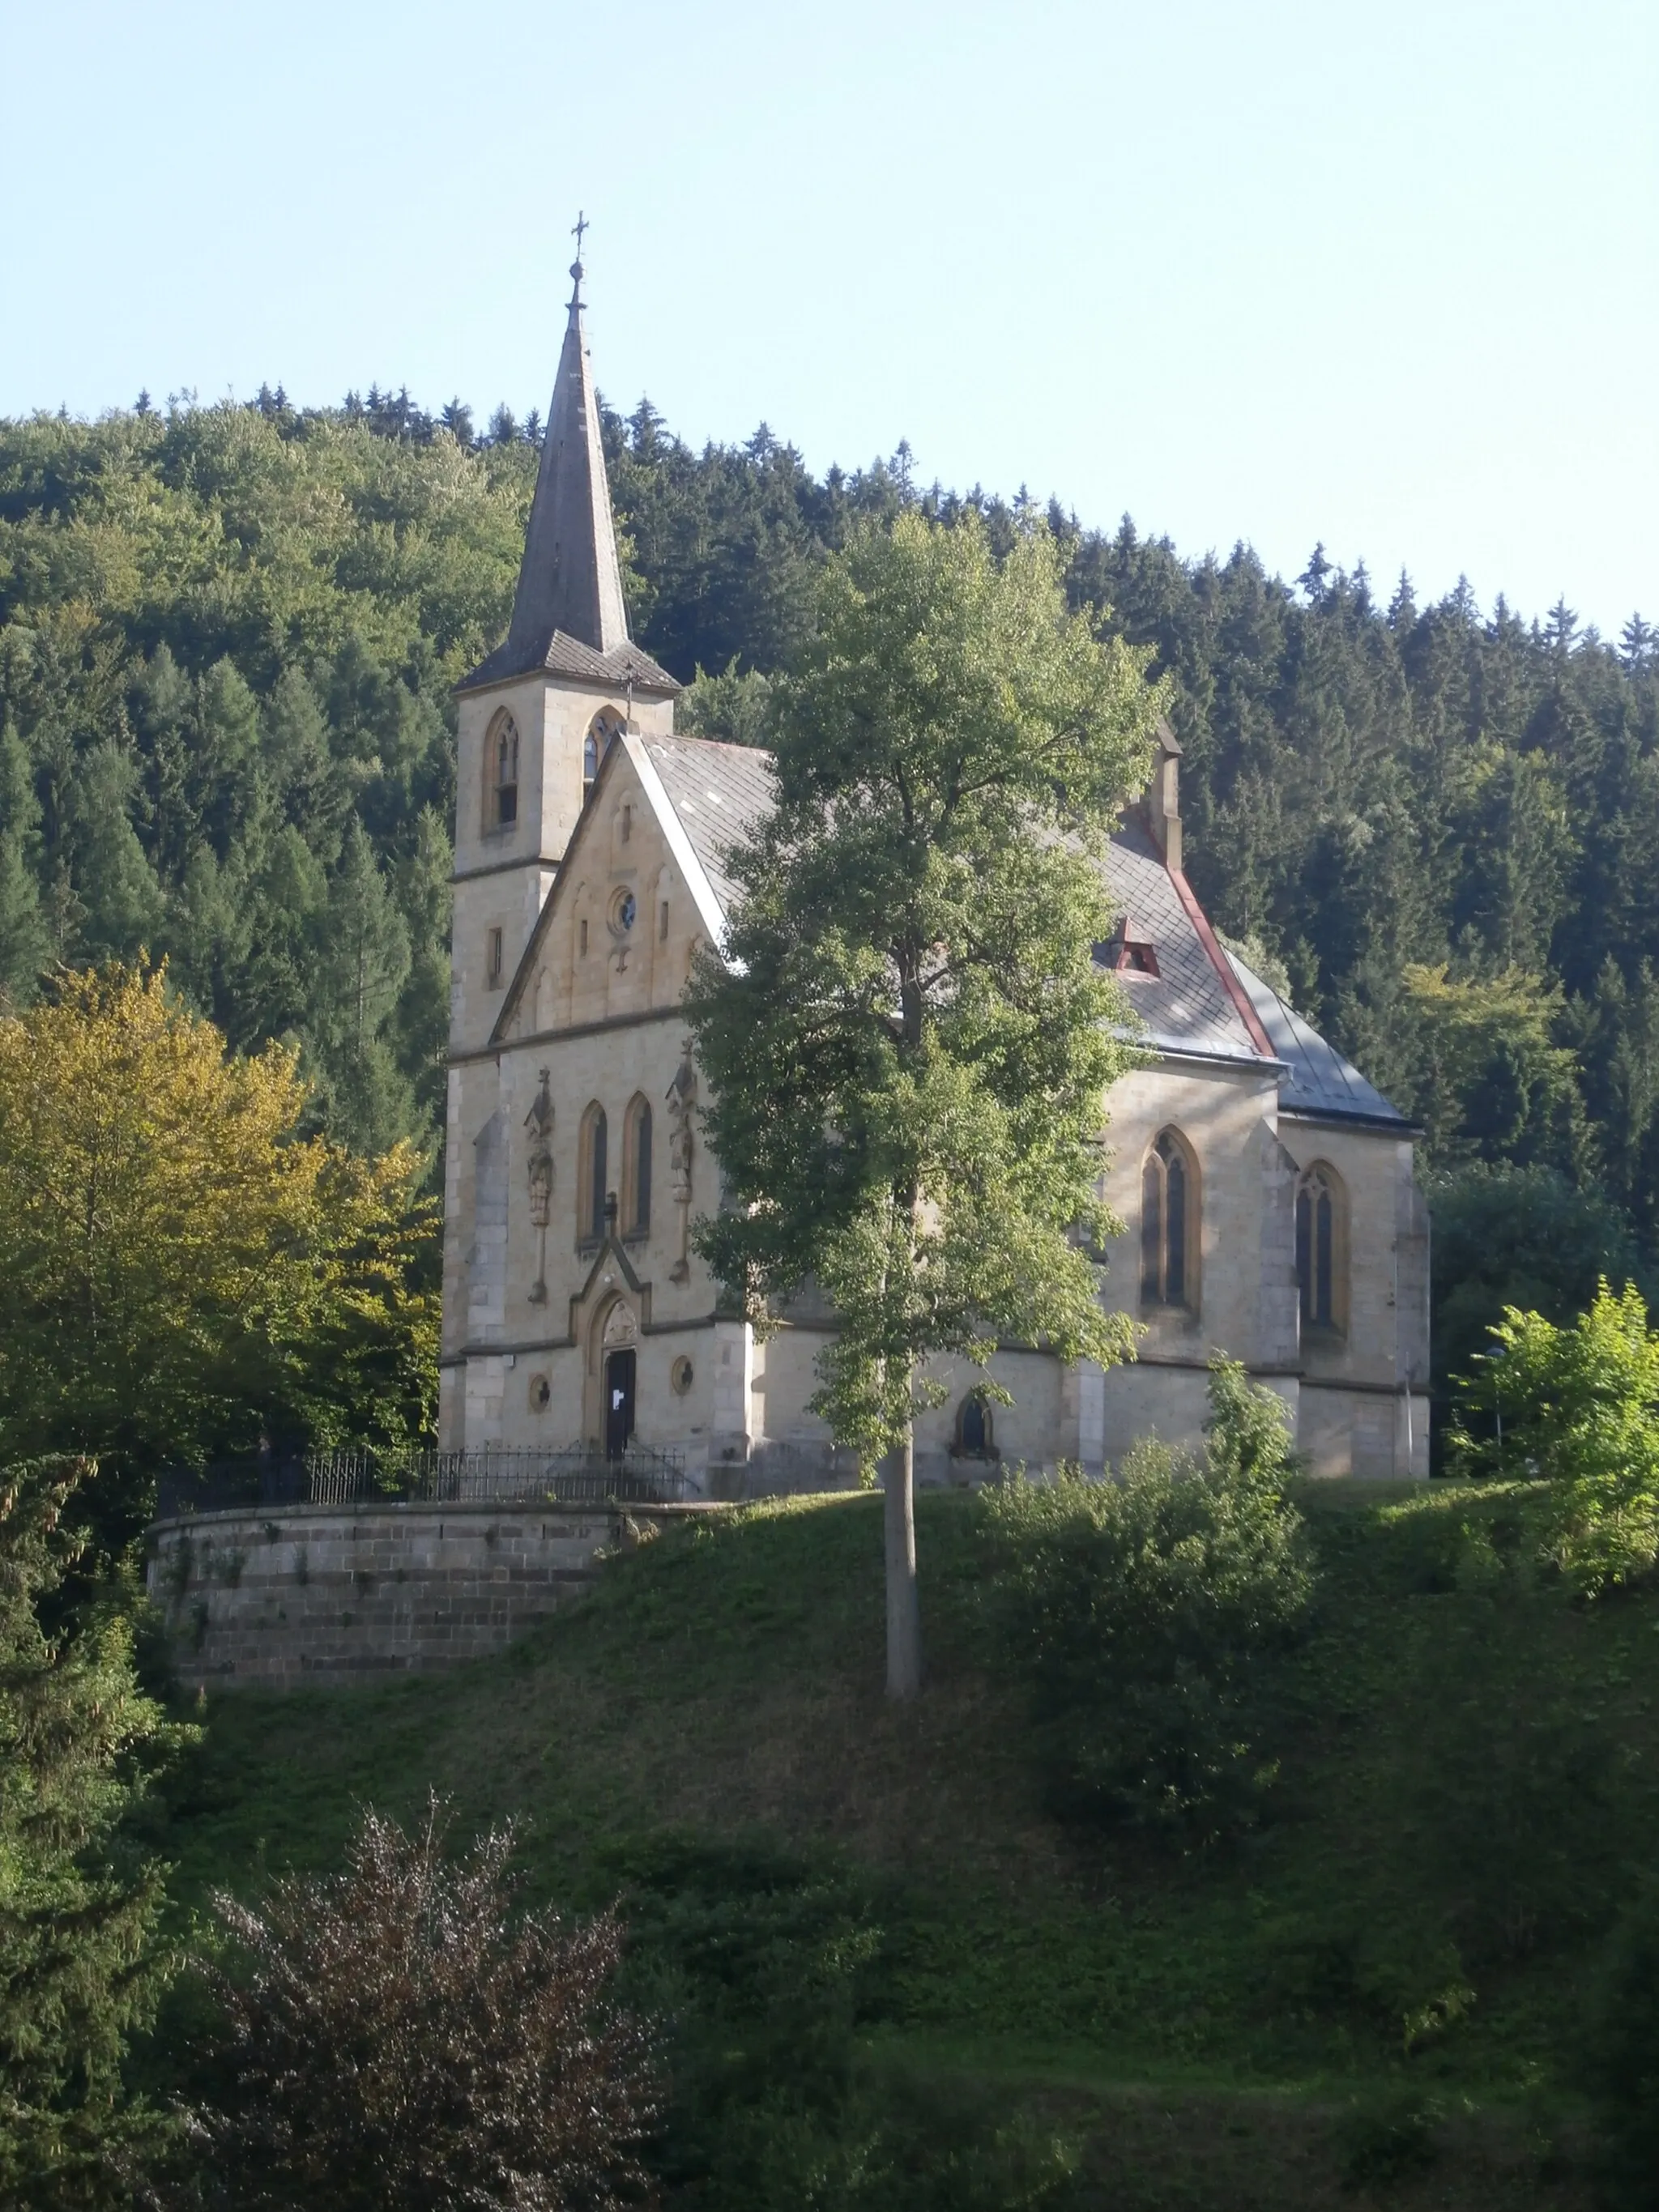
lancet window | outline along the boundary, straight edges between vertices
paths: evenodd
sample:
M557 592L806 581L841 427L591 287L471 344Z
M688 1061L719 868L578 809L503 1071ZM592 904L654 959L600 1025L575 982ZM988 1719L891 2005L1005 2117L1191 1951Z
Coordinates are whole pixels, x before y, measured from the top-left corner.
M587 1107L580 1127L577 1191L578 1237L581 1243L598 1243L605 1235L605 1206L608 1165L608 1133L606 1115L597 1101Z
M520 736L512 715L502 713L492 726L488 750L490 781L488 799L488 817L490 827L498 830L512 829L518 821L520 757Z
M1143 1163L1141 1197L1141 1299L1143 1307L1175 1307L1196 1310L1200 1214L1200 1194L1196 1163L1183 1137L1168 1127L1158 1136Z
M1302 1176L1296 1200L1296 1256L1302 1321L1304 1328L1339 1331L1346 1325L1346 1209L1345 1188L1334 1170L1323 1162L1316 1164Z
M621 719L612 709L602 708L593 718L584 739L583 750L583 798L585 803L596 781L606 751L623 726Z
M641 1237L649 1232L651 1214L653 1121L651 1105L642 1096L637 1094L629 1104L624 1123L623 1215L625 1236Z

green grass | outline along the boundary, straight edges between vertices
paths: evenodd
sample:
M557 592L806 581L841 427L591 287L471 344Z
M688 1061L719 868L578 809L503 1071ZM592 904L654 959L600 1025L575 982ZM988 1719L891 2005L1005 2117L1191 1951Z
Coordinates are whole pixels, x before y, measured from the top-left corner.
M204 1740L168 1784L162 1840L185 1915L216 1884L250 1893L270 1872L334 1863L360 1802L413 1818L435 1789L465 1832L509 1814L522 1823L529 1892L582 1908L624 1894L646 1958L690 1958L686 1896L741 1929L749 1896L787 1892L861 1934L854 2008L863 2044L935 2075L998 2082L1080 2130L1123 2203L1336 2203L1343 2175L1386 2179L1391 2201L1529 2205L1577 2202L1547 2145L1574 2139L1572 2054L1595 1960L1656 1833L1659 1602L1640 1592L1583 1610L1528 1569L1516 1490L1415 1494L1329 1485L1307 1494L1321 1573L1314 1632L1292 1660L1262 1669L1261 1723L1282 1764L1273 1820L1230 1852L1185 1858L1170 1844L1057 1824L1028 1754L1027 1693L1000 1670L975 1501L925 1497L918 1522L930 1684L914 1710L893 1711L882 1696L879 1505L866 1497L762 1506L675 1532L608 1565L596 1592L494 1662L364 1690L218 1696L203 1705ZM1431 2114L1435 2157L1390 2164L1400 2100Z

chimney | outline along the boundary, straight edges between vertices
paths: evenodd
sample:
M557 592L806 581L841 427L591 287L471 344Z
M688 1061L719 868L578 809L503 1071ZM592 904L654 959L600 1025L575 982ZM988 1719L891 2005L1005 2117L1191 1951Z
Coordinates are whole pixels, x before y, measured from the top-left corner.
M1182 749L1168 720L1160 715L1156 733L1157 751L1153 775L1145 804L1150 828L1169 868L1176 874L1182 871L1182 851L1178 780Z

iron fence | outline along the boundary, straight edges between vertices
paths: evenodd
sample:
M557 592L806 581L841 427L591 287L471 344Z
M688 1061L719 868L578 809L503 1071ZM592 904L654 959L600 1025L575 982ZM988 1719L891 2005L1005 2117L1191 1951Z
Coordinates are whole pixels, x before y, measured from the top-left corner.
M492 1504L548 1503L600 1507L611 1504L667 1504L681 1501L687 1492L683 1452L630 1444L620 1456L609 1457L599 1448L579 1443L555 1450L483 1447L453 1452L337 1450L214 1463L199 1470L169 1470L158 1481L157 1517L252 1507L386 1502Z

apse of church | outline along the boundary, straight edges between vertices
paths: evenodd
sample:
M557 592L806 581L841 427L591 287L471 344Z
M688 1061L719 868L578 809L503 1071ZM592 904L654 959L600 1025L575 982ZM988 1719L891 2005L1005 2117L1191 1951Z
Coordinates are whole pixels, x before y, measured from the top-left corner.
M508 635L459 688L453 967L448 1097L441 1431L443 1446L670 1455L693 1487L722 1494L846 1476L808 1402L831 1315L805 1297L763 1345L727 1311L692 1242L695 1219L719 1205L718 1170L702 1138L700 1079L678 1006L696 950L722 942L729 887L722 854L771 804L766 756L674 733L675 681L629 637L577 270ZM1120 927L1097 956L1114 969L1140 1020L1149 1059L1107 1097L1108 1197L1127 1229L1109 1255L1103 1296L1141 1324L1138 1360L1104 1373L1009 1345L992 1362L1013 1404L987 1403L973 1369L946 1374L948 1403L919 1424L920 1479L967 1481L1008 1463L1102 1468L1144 1433L1198 1440L1210 1353L1224 1348L1285 1397L1309 1463L1322 1473L1426 1473L1427 1236L1409 1126L1364 1079L1214 938L1182 868L1178 745L1167 732L1152 787L1112 842L1106 872Z

